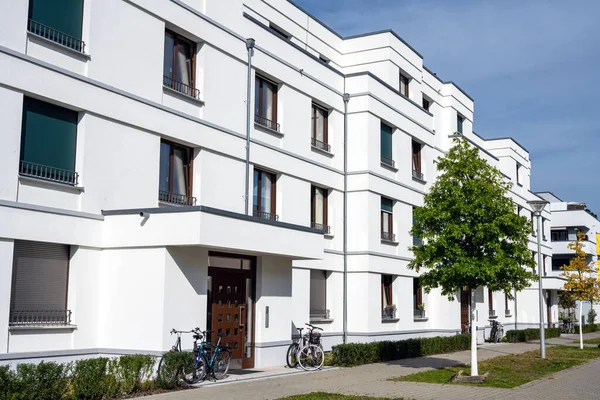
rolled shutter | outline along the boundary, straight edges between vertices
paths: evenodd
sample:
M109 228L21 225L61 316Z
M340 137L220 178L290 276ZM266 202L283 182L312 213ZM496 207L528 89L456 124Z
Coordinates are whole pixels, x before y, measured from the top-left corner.
M11 311L29 311L66 310L68 270L70 253L69 245L22 241L15 241L14 246L13 271L11 303Z

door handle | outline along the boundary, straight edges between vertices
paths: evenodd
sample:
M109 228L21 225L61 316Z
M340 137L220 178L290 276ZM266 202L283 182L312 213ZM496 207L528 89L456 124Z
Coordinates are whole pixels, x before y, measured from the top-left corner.
M240 305L239 308L239 318L240 322L239 324L240 328L244 328L245 326L246 325L242 322L244 321L242 313L244 312L245 314L245 306Z

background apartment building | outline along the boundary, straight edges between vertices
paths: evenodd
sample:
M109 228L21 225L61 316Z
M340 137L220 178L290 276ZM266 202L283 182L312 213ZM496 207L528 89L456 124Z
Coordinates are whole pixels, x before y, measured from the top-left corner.
M0 160L0 362L135 352L161 353L173 343L169 330L197 327L225 331L238 367L281 365L295 328L309 321L323 327L327 347L341 342L344 332L344 255L347 274L347 340L360 341L454 334L468 329L468 295L458 294L455 302L421 289L417 273L405 268L412 256L408 248L421 240L409 234L413 212L436 177L436 159L449 150L454 135L463 135L515 184L510 194L522 215L529 215L531 165L528 152L512 139L485 140L473 132L474 101L454 83L443 81L423 65L423 57L391 30L344 38L289 1L281 0L80 0L47 2L8 0L1 5L0 19L0 119L3 128ZM490 317L521 326L537 323L537 288L519 292L516 304L482 287L478 292L477 324L481 339ZM247 37L256 39L250 75L250 141L249 174L246 182ZM344 193L347 197L347 248L344 253ZM544 240L543 253L550 263L551 246Z

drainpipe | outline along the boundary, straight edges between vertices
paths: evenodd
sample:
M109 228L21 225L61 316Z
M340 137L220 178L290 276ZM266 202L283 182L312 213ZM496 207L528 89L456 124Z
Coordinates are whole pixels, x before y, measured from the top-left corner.
M247 97L246 101L247 109L246 132L246 149L245 182L245 211L246 215L249 215L249 168L250 146L251 115L251 85L252 63L252 57L254 53L255 40L249 37L246 41L246 46L248 54L247 84Z
M348 148L347 144L348 140L347 130L348 128L348 103L351 96L347 93L343 93L344 109L344 165L343 170L344 172L343 194L343 266L344 270L343 277L343 343L347 343L347 331L348 333L347 324L348 317L347 302L347 246L347 196L347 164L348 158L347 154Z

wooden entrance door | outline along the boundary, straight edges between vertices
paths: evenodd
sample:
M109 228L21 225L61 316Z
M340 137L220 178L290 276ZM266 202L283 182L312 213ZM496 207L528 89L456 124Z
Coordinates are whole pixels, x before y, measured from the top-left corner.
M246 295L244 274L240 271L216 270L213 275L212 313L212 330L216 333L226 332L227 336L222 339L221 344L229 346L231 353L232 359L242 359L243 355L246 321ZM216 342L217 336L213 335L214 341Z
M461 331L463 333L469 333L470 319L470 310L471 294L470 290L461 290Z

